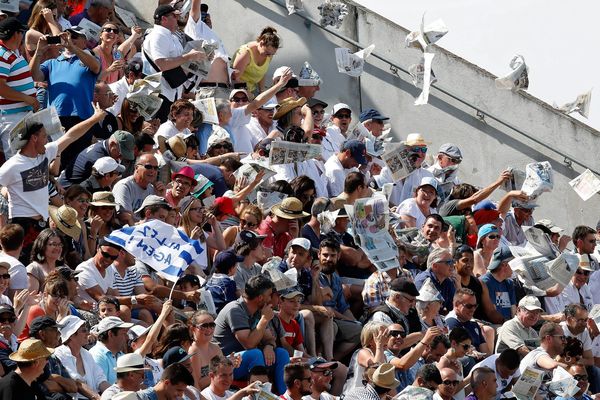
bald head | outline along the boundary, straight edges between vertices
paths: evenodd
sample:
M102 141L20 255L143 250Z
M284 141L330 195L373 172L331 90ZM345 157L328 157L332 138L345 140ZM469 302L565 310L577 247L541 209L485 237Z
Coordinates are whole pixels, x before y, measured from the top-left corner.
M440 374L443 381L448 380L458 380L458 375L453 369L449 368L443 368L440 370Z

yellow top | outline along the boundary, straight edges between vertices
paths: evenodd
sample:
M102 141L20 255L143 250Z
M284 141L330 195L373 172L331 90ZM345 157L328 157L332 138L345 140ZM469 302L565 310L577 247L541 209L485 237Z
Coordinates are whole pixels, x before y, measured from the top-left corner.
M247 84L247 90L252 93L256 91L258 83L262 80L267 71L268 71L272 56L268 56L265 62L261 65L257 65L254 59L253 53L248 45L249 44L244 44L237 50L234 56L233 61L241 51L244 50L248 51L250 55L250 61L242 74L239 79Z

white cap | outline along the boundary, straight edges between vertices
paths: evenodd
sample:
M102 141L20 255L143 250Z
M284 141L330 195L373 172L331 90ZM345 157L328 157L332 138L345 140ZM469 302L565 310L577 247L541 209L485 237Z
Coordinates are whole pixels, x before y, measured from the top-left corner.
M351 111L351 107L344 103L338 103L333 106L333 110L332 115L338 114L337 113L337 112L343 109L347 109L350 111Z
M129 353L120 356L117 360L116 367L113 369L118 373L134 371L147 370L144 365L144 358L140 355L136 353Z
M63 327L59 329L61 335L62 343L65 343L85 322L85 321L76 316L69 315L63 318L59 321L59 325Z
M119 163L111 157L106 156L100 158L94 162L93 167L100 175L105 175L111 172L116 171L119 173L123 173L125 171L125 167Z
M284 72L285 71L291 67L285 66L281 66L274 71L272 79L274 81L282 76ZM295 75L292 70L292 77L296 78L296 75Z
M98 335L112 329L117 328L129 329L129 328L133 327L134 323L127 323L118 318L119 317L110 316L112 317L107 317L101 320L93 329L93 333L98 334Z
M148 327L144 327L140 325L134 325L134 326L130 328L128 332L128 336L130 340L134 341L146 334L148 333L152 326L152 325Z
M524 297L519 301L518 306L519 307L524 308L530 311L533 311L538 310L543 311L543 309L539 300L534 296L529 295Z
M291 241L290 243L290 247L293 246L299 246L308 251L310 250L311 246L311 244L309 240L305 238L301 237L300 238L296 238Z

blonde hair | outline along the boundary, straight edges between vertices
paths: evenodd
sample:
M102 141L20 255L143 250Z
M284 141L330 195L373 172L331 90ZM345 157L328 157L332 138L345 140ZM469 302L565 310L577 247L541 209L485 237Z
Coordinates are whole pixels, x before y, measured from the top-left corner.
M360 335L361 343L362 347L367 347L374 338L375 334L382 328L386 328L386 324L379 322L373 322L373 321L366 324L363 328Z

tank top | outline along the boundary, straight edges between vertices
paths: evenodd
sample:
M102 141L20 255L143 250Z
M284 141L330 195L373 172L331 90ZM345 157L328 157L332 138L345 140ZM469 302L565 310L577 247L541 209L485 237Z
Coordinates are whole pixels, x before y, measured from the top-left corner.
M258 83L262 80L267 71L268 71L272 56L268 56L264 63L261 65L257 65L254 58L254 55L248 44L244 44L237 50L234 56L234 60L241 51L244 50L248 51L250 55L250 61L243 73L239 79L247 84L247 88L249 92L253 93L256 91Z
M467 288L473 291L475 295L477 302L480 306L476 310L474 314L474 318L484 320L486 320L486 317L482 305L481 307L482 301L482 288L481 284L478 279L471 276L468 285L463 285L463 287Z

